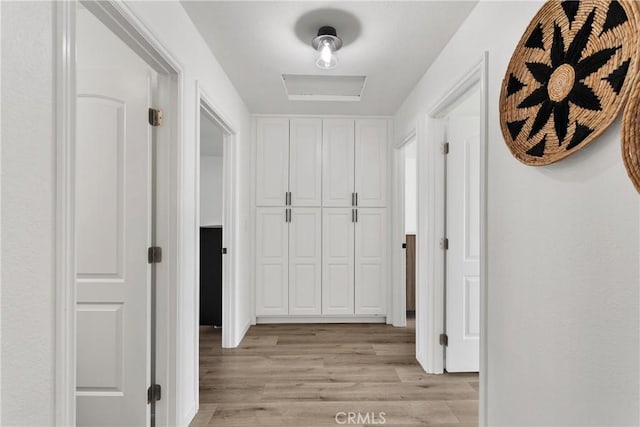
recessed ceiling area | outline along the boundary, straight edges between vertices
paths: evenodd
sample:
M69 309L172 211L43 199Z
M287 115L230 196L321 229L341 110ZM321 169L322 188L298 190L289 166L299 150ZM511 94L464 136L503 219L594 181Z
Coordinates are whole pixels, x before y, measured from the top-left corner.
M329 101L360 101L366 80L366 76L345 76L323 75L294 75L286 74L282 76L283 83L289 100L298 101L318 101L322 102Z
M183 1L182 5L198 29L252 113L261 114L328 114L391 115L395 112L475 6L476 1L385 1L363 2L263 1ZM328 76L366 76L366 84L358 102L341 102L332 100L312 101L299 98L290 99L283 84L283 75ZM338 53L338 66L330 70L319 70L315 64L317 52L310 45L320 26L333 25L344 44Z

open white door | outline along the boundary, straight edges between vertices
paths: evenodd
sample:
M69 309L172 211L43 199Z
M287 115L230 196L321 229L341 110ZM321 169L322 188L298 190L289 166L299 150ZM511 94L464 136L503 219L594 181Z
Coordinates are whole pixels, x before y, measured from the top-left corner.
M448 338L445 366L448 372L477 372L479 368L480 304L480 137L480 117L451 115L448 119L447 130L447 139L449 143L449 152L447 156L446 193L446 227L449 246L446 256L446 331Z
M148 121L148 109L150 105L150 75L141 69L121 70L83 69L79 67L77 75L77 103L76 188L77 218L76 227L77 249L77 424L84 426L144 426L150 423L150 407L147 403L147 389L150 383L150 267L147 261L147 252L151 239L151 161L151 133Z

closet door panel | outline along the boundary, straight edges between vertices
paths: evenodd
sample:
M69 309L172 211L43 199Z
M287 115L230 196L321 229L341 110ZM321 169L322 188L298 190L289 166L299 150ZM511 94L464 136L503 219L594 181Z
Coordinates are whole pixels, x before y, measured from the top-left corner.
M354 233L353 208L324 208L323 213L323 269L322 292L322 314L349 315L354 313Z
M276 208L258 208L256 214L256 307L256 315L288 315L288 262L289 256L288 225L284 206Z
M387 266L386 212L385 208L362 208L358 210L357 220L355 224L355 313L361 315L386 314L387 278L386 264Z
M355 191L357 195L357 203L359 207L386 207L387 171L387 121L383 119L358 119L355 124Z
M322 146L323 154L322 165L323 179L323 207L352 207L352 196L354 188L354 120L346 119L325 119L323 123L323 142Z
M318 119L292 119L290 123L290 161L289 190L291 194L291 206L321 206L322 194L322 121Z
M322 263L322 217L321 208L292 208L290 217L289 230L289 315L321 315Z
M261 118L257 120L256 159L256 206L284 206L286 194L288 190L289 172L289 120L276 118Z

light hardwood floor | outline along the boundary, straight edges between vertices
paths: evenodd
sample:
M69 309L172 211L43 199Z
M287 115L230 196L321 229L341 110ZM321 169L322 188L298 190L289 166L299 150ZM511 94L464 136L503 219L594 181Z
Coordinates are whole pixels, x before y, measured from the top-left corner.
M478 375L474 374L426 375L415 360L413 324L404 329L380 324L260 325L252 326L238 349L222 349L220 330L202 326L200 330L200 410L190 426L286 426L307 427L337 426L335 414L353 412L376 417L367 424L344 424L349 425L381 425L380 412L384 412L385 426L405 426L428 425L460 427L477 425ZM340 415L338 421L347 421L348 415Z

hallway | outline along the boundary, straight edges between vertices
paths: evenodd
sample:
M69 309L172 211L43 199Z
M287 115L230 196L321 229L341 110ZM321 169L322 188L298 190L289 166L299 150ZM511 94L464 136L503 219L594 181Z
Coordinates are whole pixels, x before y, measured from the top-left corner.
M433 425L452 426L477 425L478 374L426 375L415 359L413 324L404 329L382 324L338 324L284 325L259 325L251 327L239 348L233 349L220 349L221 330L202 326L200 333L200 411L190 426L336 426L340 420L345 425L349 412L360 413L362 417L370 416L368 425L381 424L380 412L385 419L385 425Z

